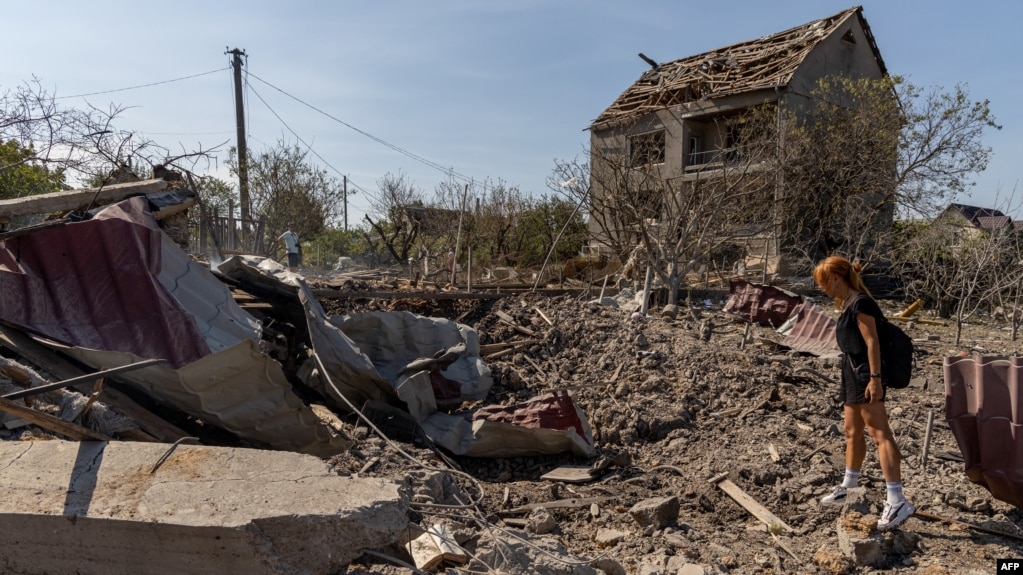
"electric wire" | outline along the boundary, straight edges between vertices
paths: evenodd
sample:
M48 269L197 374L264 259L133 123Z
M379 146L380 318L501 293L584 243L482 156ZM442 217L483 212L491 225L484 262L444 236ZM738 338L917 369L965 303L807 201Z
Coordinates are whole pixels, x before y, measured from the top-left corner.
M478 183L474 178L457 172L451 168L446 168L439 164L380 138L356 127L309 103L295 96L250 72L249 75L286 96L328 118L374 141L407 157L439 171L453 178L470 183Z
M246 81L245 88L247 94L250 90L256 97L281 123L284 127L316 157L327 166L336 173L344 177L350 186L361 192L368 197L375 198L377 195L369 191L356 184L347 174L344 174L323 157L292 128L269 104L254 87ZM357 207L354 202L348 201L349 207ZM358 208L365 214L368 210L363 207Z
M246 84L248 89L281 123L284 127L316 157L328 167L339 175L346 176L324 158L293 129L267 102L253 86Z
M222 68L201 73L177 78L128 87L88 93L56 97L52 99L57 100L85 97L119 92L149 87L171 83L199 77L221 72L231 68Z

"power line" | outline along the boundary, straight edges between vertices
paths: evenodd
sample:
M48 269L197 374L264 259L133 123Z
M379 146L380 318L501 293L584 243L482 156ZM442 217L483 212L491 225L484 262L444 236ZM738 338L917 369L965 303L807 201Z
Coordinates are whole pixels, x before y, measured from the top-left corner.
M288 123L284 121L282 117L274 110L251 84L247 84L247 87L282 124L288 131L300 141L303 145L326 165L340 176L346 176L326 160L317 152L300 136L292 129Z
M54 100L76 98L113 93L154 86L181 81L221 72L230 69L229 67L183 77L162 81L122 88L96 92L67 96L55 97Z
M476 183L474 178L459 173L450 168L446 168L434 162L375 136L348 123L308 103L261 78L253 73L249 72L249 76L255 78L261 82L305 106L331 119L336 122L349 128L379 143L412 159L457 179L471 183Z

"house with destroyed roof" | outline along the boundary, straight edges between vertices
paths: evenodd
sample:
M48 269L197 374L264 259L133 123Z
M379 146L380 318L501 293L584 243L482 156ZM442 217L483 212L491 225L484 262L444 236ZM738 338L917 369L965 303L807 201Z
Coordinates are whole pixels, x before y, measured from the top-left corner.
M600 198L613 193L623 178L598 178L601 167L611 165L650 182L676 184L697 181L711 181L730 165L744 160L741 138L746 117L753 109L786 110L797 110L812 106L811 95L822 79L837 76L873 79L885 78L888 71L860 6L780 32L672 61L661 63L643 54L639 55L650 67L590 124L590 198ZM770 233L760 233L758 239L747 238L745 246L762 256L764 264L776 272L784 249ZM598 251L610 244L609 235L621 232L600 224L600 214L592 215L599 202L591 201L591 250ZM783 214L762 213L749 215L772 221L775 228L785 225ZM785 183L775 177L757 184L770 187L778 194L785 194Z

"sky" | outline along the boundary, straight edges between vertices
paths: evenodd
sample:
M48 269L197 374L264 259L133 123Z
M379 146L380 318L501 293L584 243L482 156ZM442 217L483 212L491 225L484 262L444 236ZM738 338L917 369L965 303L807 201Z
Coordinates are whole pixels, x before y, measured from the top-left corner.
M224 159L236 140L235 101L228 49L244 49L246 126L249 151L255 154L283 142L311 148L310 159L334 178L347 177L350 183L349 222L360 221L383 175L403 175L427 193L444 180L501 182L532 194L547 193L556 160L585 159L590 123L649 67L637 53L666 62L767 35L841 12L857 4L828 0L694 2L679 0L545 0L207 1L181 0L172 4L107 0L8 3L4 10L5 63L0 68L0 89L6 91L35 78L65 106L125 106L115 126L149 138L176 153L219 148L217 162L200 168L229 181ZM1001 129L985 131L983 142L994 150L991 162L962 203L1006 208L1012 216L1023 217L1008 200L1023 194L1018 188L1023 169L1023 72L1018 60L1023 53L1023 3L1012 0L862 0L863 11L889 71L924 87L966 86L973 100L988 100Z

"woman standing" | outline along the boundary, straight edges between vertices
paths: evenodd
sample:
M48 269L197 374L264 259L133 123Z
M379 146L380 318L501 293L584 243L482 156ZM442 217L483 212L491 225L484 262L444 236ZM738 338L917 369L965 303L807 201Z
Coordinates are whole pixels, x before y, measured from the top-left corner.
M885 397L884 375L882 371L881 346L878 327L884 319L881 311L860 277L861 266L839 256L831 256L822 261L815 269L813 275L815 281L828 296L835 298L835 305L842 312L836 328L836 340L843 354L842 369L842 396L844 404L844 430L846 437L845 475L843 481L821 500L822 505L844 505L847 489L857 486L866 453L865 429L876 444L881 468L886 482L887 499L877 525L879 530L886 531L898 526L917 510L903 495L901 473L901 455L890 428L884 401Z

